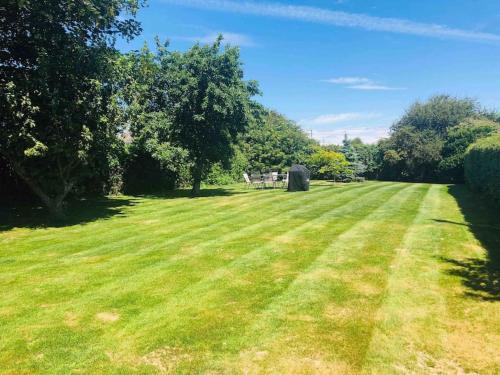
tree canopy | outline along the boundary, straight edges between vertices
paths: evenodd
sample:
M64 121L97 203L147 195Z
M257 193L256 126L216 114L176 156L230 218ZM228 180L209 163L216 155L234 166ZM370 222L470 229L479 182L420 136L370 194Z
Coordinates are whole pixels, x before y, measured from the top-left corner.
M394 124L390 137L386 140L379 142L380 177L390 179L398 179L414 181L428 181L463 182L463 161L465 149L478 138L489 135L496 127L496 123L492 120L495 116L482 109L477 102L471 99L460 99L445 95L439 95L430 98L426 103L417 102L410 107L398 122Z
M141 26L132 18L140 5L139 1L129 0L89 0L82 2L64 0L48 1L30 0L22 1L8 0L5 6L0 7L0 44L2 48L0 55L0 128L2 135L0 139L0 154L53 213L60 214L64 199L82 180L86 175L107 167L107 149L116 139L117 125L114 119L117 109L113 104L112 62L118 54L113 46L116 36L131 38L139 33Z
M197 44L185 53L161 51L160 60L161 69L165 74L165 88L167 95L169 113L173 122L172 133L172 141L189 152L194 195L199 193L201 181L209 172L213 164L218 163L228 164L233 154L233 146L239 134L243 133L248 123L248 105L252 96L258 93L257 86L253 81L245 82L238 48L232 47L221 48L222 35L213 44L204 46Z
M294 164L304 163L316 142L308 138L302 129L292 121L275 111L265 109L262 105L252 104L251 119L247 130L244 134L240 144L242 149L248 160L249 169L255 171L284 170Z

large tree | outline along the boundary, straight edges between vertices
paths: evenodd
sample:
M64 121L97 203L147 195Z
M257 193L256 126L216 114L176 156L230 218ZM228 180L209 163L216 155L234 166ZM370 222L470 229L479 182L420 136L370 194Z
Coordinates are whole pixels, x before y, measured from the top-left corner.
M422 131L427 130L435 132L441 136L445 136L448 129L459 124L468 118L477 117L483 112L479 105L475 100L467 98L462 99L453 97L448 95L437 95L430 98L424 103L418 101L411 105L402 117L393 125L393 130L396 131L400 128L409 127L413 128L418 131Z
M127 148L128 152L125 170L125 190L129 192L139 192L159 190L175 187L180 179L179 175L184 173L189 164L187 150L173 144L172 130L173 126L168 99L168 92L166 83L168 74L161 69L160 60L167 49L157 41L157 53L152 52L146 45L139 51L132 51L121 56L116 63L118 96L122 106L120 123L124 124L124 130L130 141Z
M494 118L495 114L484 111L477 102L471 99L464 99L456 98L446 95L437 95L422 103L418 102L414 103L398 121L393 125L390 139L379 144L382 157L381 177L417 181L435 181L458 182L463 179L463 154L468 145L484 133L489 134L483 127L474 125L482 118Z
M238 135L244 131L248 122L248 106L251 96L258 93L255 81L245 82L238 48L230 47L221 48L222 35L211 45L203 45L197 44L185 53L177 52L161 51L160 66L165 75L164 80L169 106L170 118L172 122L172 140L174 144L188 151L191 162L191 173L193 184L192 194L199 194L202 179L207 175L215 163L228 163L233 155L234 145Z
M313 151L316 142L310 139L298 125L275 111L269 110L258 104L254 104L251 111L252 115L247 131L242 138L241 147L248 160L249 168L256 171L283 170L290 167L293 164L304 163L307 158Z
M54 214L60 215L64 199L82 180L87 172L93 173L107 163L106 150L115 141L117 129L114 117L119 107L113 102L112 63L117 53L113 46L116 37L133 38L140 30L140 25L132 19L140 5L141 0L6 0L0 7L0 155L16 173Z

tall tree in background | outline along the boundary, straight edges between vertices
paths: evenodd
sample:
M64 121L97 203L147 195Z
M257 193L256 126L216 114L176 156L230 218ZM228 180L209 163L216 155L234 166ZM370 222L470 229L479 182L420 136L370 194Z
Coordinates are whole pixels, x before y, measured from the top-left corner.
M445 95L437 95L423 103L417 102L410 107L398 122L393 125L389 140L378 143L383 157L382 162L381 177L392 179L400 179L414 181L450 181L451 175L463 170L463 158L453 159L454 141L449 138L460 137L463 131L457 131L456 127L462 124L467 127L466 123L487 116L494 116L481 109L477 102L469 98L461 99Z
M212 45L204 46L197 44L185 53L162 51L160 64L165 76L172 126L172 139L175 144L187 150L192 164L191 171L193 184L192 193L196 196L200 191L201 182L215 163L229 163L234 151L233 147L238 135L244 131L248 122L248 105L252 96L258 93L256 82L245 82L238 48L231 47L221 48L222 35Z
M275 111L269 110L258 104L252 104L252 114L248 128L242 138L241 147L248 160L249 168L255 171L282 170L290 167L294 164L304 163L307 158L313 151L316 142L310 139L298 125Z
M116 138L116 123L113 119L118 107L113 105L113 86L110 81L113 60L117 54L113 46L116 37L132 38L140 32L140 25L132 19L140 5L140 0L88 0L75 2L70 0L6 0L0 7L0 134L0 154L49 209L53 214L60 215L64 199L90 170L93 174L107 162L105 157L106 149Z
M459 124L468 118L477 117L483 112L475 100L467 98L462 99L453 97L448 95L437 95L432 97L427 101L423 103L418 101L411 105L401 119L394 124L393 131L397 131L399 128L410 127L418 131L430 130L436 133L440 136L445 136L448 129Z
M188 154L186 150L173 144L172 133L172 121L169 108L167 78L169 74L161 69L160 59L166 51L166 47L156 40L157 52L153 53L146 44L140 51L132 51L123 55L118 59L116 64L118 93L123 108L121 121L125 126L125 132L129 137L128 150L125 166L125 191L134 193L138 192L155 191L176 187L181 175L189 166Z

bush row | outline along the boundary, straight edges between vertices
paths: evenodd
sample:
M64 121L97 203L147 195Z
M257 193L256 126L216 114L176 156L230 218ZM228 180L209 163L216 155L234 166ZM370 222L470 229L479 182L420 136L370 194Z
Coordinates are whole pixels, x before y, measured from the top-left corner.
M468 148L465 158L465 176L467 183L472 190L483 193L500 202L500 134L481 139Z

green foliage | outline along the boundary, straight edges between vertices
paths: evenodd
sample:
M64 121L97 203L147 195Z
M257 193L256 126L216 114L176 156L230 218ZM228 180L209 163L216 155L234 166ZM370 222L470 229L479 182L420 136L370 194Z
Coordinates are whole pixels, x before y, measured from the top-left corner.
M425 103L418 102L412 105L402 118L394 124L390 138L379 143L378 159L381 165L377 176L384 179L394 179L412 181L428 181L459 182L463 181L463 159L466 148L477 139L491 134L496 125L491 119L495 117L495 113L486 113L473 99L459 99L445 95L433 96Z
M247 130L243 136L241 142L241 147L248 160L249 169L253 171L282 171L290 167L294 164L299 164L304 163L308 156L312 151L315 142L309 139L300 127L292 121L286 118L282 115L274 111L268 110L257 104L252 104L251 120Z
M243 173L249 170L248 160L246 156L241 149L239 145L234 146L233 156L230 161L230 166L225 167L220 163L215 164L212 168L205 180L206 183L214 185L224 185L243 181Z
M428 181L435 178L435 170L437 165L441 159L441 152L443 143L438 135L431 130L420 131L414 128L408 126L400 128L392 134L389 140L381 145L383 153L383 165L382 175L391 178L406 180L423 181Z
M146 45L139 51L133 51L121 56L116 65L116 80L115 84L119 87L118 96L123 108L120 121L127 125L127 133L131 137L125 167L125 191L133 193L159 191L180 186L189 181L187 175L190 164L187 150L173 143L172 134L172 122L166 97L165 77L167 73L162 70L160 63L160 53L154 54ZM162 52L165 48L158 44L158 47Z
M484 119L468 119L459 125L449 129L443 148L442 154L443 158L438 166L437 174L441 180L449 182L458 183L464 182L464 159L467 148L477 140L488 136L494 133L500 126L500 125L490 120Z
M348 139L346 134L340 151L345 155L347 160L351 163L351 166L353 177L361 177L376 178L380 164L377 158L378 150L378 146L374 144L364 144L360 138Z
M0 57L0 152L15 172L55 214L60 214L64 198L77 187L81 189L84 178L97 176L100 170L108 168L108 157L105 151L116 139L117 128L116 117L119 107L113 102L112 63L118 54L113 46L116 36L131 38L140 32L139 24L128 16L134 15L140 4L133 0L89 0L82 2L65 0L45 1L33 0L17 1L9 0L0 9L0 43L2 50Z
M310 155L306 163L311 172L313 178L324 179L330 179L337 180L343 178L349 178L353 177L353 172L350 164L347 160L344 154L337 152L328 150L317 146L313 154Z
M465 157L465 178L470 188L475 191L481 192L500 202L500 133L495 135L485 138L479 140L468 148Z
M400 128L411 127L418 131L430 130L444 136L449 128L457 125L468 118L475 117L481 113L481 109L476 101L472 99L461 99L452 97L448 95L438 95L431 97L426 103L417 102L412 105L398 122L392 127L395 132Z
M185 53L171 52L165 49L160 49L160 64L163 75L168 104L168 112L173 125L171 135L174 144L188 151L190 160L194 194L198 193L202 179L207 176L214 164L219 163L228 167L234 150L233 145L239 135L243 133L248 123L248 106L251 96L257 93L255 82L244 82L239 52L238 48L228 47L221 49L221 35L214 44L207 46L197 44Z

